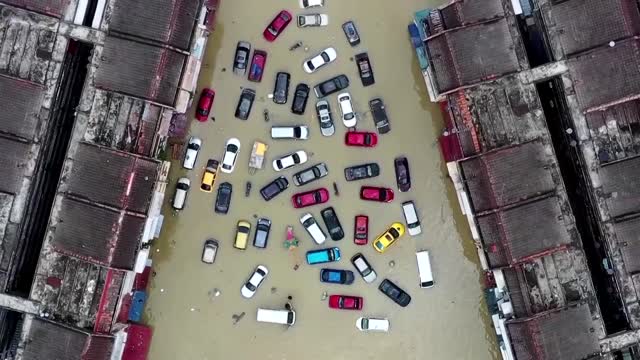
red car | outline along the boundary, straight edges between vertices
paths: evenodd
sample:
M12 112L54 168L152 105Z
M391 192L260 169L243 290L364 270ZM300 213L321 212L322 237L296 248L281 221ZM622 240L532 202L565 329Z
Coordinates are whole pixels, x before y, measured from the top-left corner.
M374 147L377 145L378 139L376 134L371 132L362 132L352 131L345 134L345 144L348 146Z
M201 122L206 122L209 114L212 107L215 95L215 91L205 87L202 91L198 104L196 111L196 119Z
M264 70L266 65L267 55L266 51L256 49L254 52L251 63L248 78L249 81L260 82L263 76Z
M357 245L366 245L368 241L368 216L364 215L358 215L355 217L354 236L354 243Z
M329 308L339 309L356 310L361 310L363 306L363 298L361 297L342 295L331 295L329 298Z
M363 186L362 188L361 186L360 197L363 201L364 200L383 202L390 202L394 199L394 195L393 190L387 188L377 187Z
M263 32L263 36L267 41L272 42L277 38L288 25L292 19L292 14L285 10L282 10L271 22L265 29Z
M326 203L329 199L329 191L325 188L320 188L313 190L293 195L292 200L293 206L296 208L302 208L318 204Z

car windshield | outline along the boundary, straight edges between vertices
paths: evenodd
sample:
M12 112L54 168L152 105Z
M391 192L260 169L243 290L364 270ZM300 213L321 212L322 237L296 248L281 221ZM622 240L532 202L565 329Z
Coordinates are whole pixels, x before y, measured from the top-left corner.
M382 242L379 241L375 243L376 248L380 249L378 250L383 250L384 248L384 244L383 246Z
M338 306L342 308L343 306L344 308L344 298L342 297L339 298Z
M328 62L330 61L330 57L329 56L326 52L322 52L321 55L321 56L324 61L324 62Z
M294 135L296 138L300 138L302 132L300 127L295 127L294 130Z
M250 281L246 283L246 287L251 291L255 291L256 289L256 288Z
M233 144L229 144L227 147L227 151L233 153L235 153L238 149L238 147L237 146Z
M284 21L285 21L285 22L290 20L290 18L288 14L283 12L283 13L280 14L280 18Z
M363 318L361 323L361 327L364 329L368 329L369 321L368 319L364 318Z
M311 71L315 70L315 65L314 67L313 61L309 60L308 62L307 60L307 65Z
M238 233L239 232L243 234L248 234L250 230L249 228L244 226L240 226L238 229Z
M347 113L349 114L345 114L344 118L347 120L350 120L354 118L354 114L352 113Z
M210 191L212 187L210 186L212 185L206 184L202 184L201 187L202 190L206 191Z
M278 31L277 30L273 25L274 24L270 24L268 27L268 30L273 36L277 36L278 35Z
M296 164L300 162L300 158L298 154L296 153L292 155L293 162L296 163Z
M194 143L189 143L188 148L189 149L196 150L197 152L200 148L200 146L198 144Z
M178 183L176 187L177 189L182 190L187 190L189 189L189 185L188 185L184 183Z
M364 138L364 143L367 145L371 145L372 143L372 136L370 134L366 134Z
M281 160L277 160L276 163L277 167L281 169L283 168L283 164Z
M384 189L380 189L379 192L379 197L381 200L385 200L386 198L386 190Z

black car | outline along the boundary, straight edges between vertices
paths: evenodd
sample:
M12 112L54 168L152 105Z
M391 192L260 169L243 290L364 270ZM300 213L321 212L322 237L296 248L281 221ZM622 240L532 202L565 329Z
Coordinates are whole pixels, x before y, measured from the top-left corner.
M250 114L255 97L255 91L251 89L243 89L238 102L235 112L235 117L242 120L247 120Z
M270 200L288 188L289 184L288 180L284 176L280 176L262 188L260 192L265 201L269 201Z
M286 104L288 97L289 88L290 80L290 74L285 72L277 72L273 95L273 101L277 104Z
M238 75L245 75L249 59L250 49L251 51L251 44L247 42L241 41L238 42L234 58L233 68L233 72Z
M397 184L398 188L401 192L407 192L411 187L411 180L408 161L406 157L399 157L394 160L394 164Z
M399 305L405 308L409 304L411 300L411 296L388 279L384 279L378 288L380 291Z
M270 233L271 221L265 218L260 218L257 223L256 230L254 234L254 238L253 243L254 246L260 248L266 248L267 246L269 234Z
M314 92L318 98L324 97L344 89L349 86L349 80L346 75L342 74L330 79L323 82L319 84L314 87Z
M332 240L337 241L344 239L344 232L336 213L333 207L329 207L321 211L321 215L332 239Z
M296 85L294 96L292 103L291 110L294 114L302 115L305 111L310 90L309 86L303 83Z
M293 175L293 181L296 186L300 186L305 185L311 182L319 179L327 175L328 171L327 167L325 163L320 163L299 172Z
M344 172L346 181L352 181L370 178L374 177L379 176L380 172L379 165L375 163L370 163L364 164L345 168Z
M374 122L375 125L379 134L387 134L390 130L390 126L389 122L383 101L379 98L374 98L369 102L370 110L371 110Z
M359 73L363 86L369 86L375 83L374 75L369 58L368 54L366 52L355 55L355 61L357 65Z
M349 43L352 47L358 45L360 42L360 37L358 32L353 21L346 21L342 26L344 32L347 39Z
M232 186L229 182L225 182L220 184L218 188L215 206L215 212L221 214L227 214L229 210L231 200L232 192Z
M346 270L342 270L323 268L320 272L320 278L321 282L339 284L348 285L353 283L354 279L354 275L352 271Z

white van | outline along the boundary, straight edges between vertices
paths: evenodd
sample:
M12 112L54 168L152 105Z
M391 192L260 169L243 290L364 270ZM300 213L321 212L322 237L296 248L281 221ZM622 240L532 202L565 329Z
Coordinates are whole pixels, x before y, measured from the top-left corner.
M186 200L187 194L191 184L189 179L184 177L179 179L177 183L173 201L172 206L177 210L183 210Z
M257 321L262 322L274 323L278 324L282 324L291 326L295 324L296 315L294 310L275 310L258 308L257 313Z
M411 236L415 236L421 233L421 224L418 217L414 203L411 200L406 202L402 203L402 207L404 215L407 225L408 232Z
M318 223L310 213L304 213L300 219L300 223L304 226L307 231L317 244L320 245L326 241L326 235L320 227Z
M306 140L308 137L308 126L273 126L271 129L271 135L272 139L291 139Z
M416 252L420 282L420 288L431 288L434 284L433 276L429 256L429 251L424 250Z

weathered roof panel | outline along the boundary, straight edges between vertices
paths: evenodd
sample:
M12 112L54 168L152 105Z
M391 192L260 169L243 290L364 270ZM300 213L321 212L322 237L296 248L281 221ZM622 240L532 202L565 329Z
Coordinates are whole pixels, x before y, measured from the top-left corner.
M621 251L626 269L630 273L640 272L640 218L634 218L614 223L614 227L616 234L619 247Z
M637 157L614 163L601 167L599 171L602 184L602 188L609 211L612 217L617 217L623 215L640 211L640 187L638 187L638 179L640 179L640 158Z
M441 9L442 19L445 25L445 29L449 29L464 25L476 23L505 16L502 0L468 0L466 1L457 1L450 4Z
M27 360L58 359L61 360L82 359L93 360L106 360L110 359L114 341L112 336L102 336L92 335L50 322L36 318L32 322L27 337L22 359Z
M49 15L59 18L63 15L67 7L70 3L70 0L3 0L4 3L15 6L15 7L22 8Z
M43 92L43 88L39 85L25 81L0 75L0 110L0 132L11 134L27 139L32 139L35 135L38 117L37 116L41 106Z
M0 137L0 169L2 169L2 181L0 181L0 192L15 194L20 190L27 165L30 149L30 145L27 143L17 141L2 137Z

